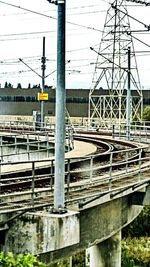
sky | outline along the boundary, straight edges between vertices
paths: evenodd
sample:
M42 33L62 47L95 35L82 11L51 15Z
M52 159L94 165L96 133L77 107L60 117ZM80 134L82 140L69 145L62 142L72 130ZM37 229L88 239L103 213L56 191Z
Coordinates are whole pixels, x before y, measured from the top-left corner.
M41 84L41 77L34 73L30 68L34 69L41 76L41 63L43 36L45 36L46 44L46 76L49 75L45 80L46 85L56 87L56 70L57 48L57 6L48 2L47 0L5 0L0 2L0 83L2 88L6 81L11 83L15 89L19 82L24 87L28 87L29 82L32 85ZM100 44L106 16L109 5L109 0L66 0L66 60L71 62L66 64L66 88L90 88L94 70L94 65L97 55L89 49L94 46L97 50ZM142 51L136 55L142 88L149 89L150 87L149 75L150 71L150 44L149 33L139 33L138 38L143 39L143 44L138 42L134 38L135 44L135 50ZM128 12L138 20L148 25L150 24L149 17L150 7L140 6L129 3ZM135 29L144 29L144 26L137 23L131 19L131 26ZM20 57L29 67L19 61Z

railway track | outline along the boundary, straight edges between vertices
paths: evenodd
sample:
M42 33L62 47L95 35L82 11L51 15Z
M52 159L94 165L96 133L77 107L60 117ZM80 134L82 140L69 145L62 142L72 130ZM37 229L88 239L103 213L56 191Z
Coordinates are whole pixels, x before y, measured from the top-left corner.
M66 161L66 170L65 174L66 180L69 173L71 181L79 181L88 178L91 174L91 158L93 166L92 165L93 178L99 175L103 175L103 173L108 171L110 167L108 163L109 158L112 151L114 156L113 159L112 169L116 169L118 166L118 161L120 166L126 164L125 158L126 156L126 151L123 144L121 148L120 144L118 149L112 145L110 141L105 142L97 139L97 140L90 138L87 142L92 142L96 144L97 150L93 155L82 158L69 159L69 171L67 171L68 163ZM14 192L19 189L23 190L31 187L33 178L33 171L34 173L34 186L43 186L53 184L54 172L54 165L51 161L50 167L45 169L45 172L49 171L50 175L44 174L39 175L35 175L35 170L36 169L32 170L32 175L28 176L26 175L20 176L18 172L17 176L16 178L14 173L12 178L10 174L5 174L1 173L1 180L0 178L1 186L1 193ZM132 149L128 149L128 160L132 160L136 159L138 155L138 150ZM43 167L36 172L44 171ZM32 164L37 162L41 162L40 161L32 161ZM77 138L83 141L85 138ZM22 165L27 162L21 162ZM117 165L113 164L117 161ZM123 154L124 151L124 156Z
M150 181L149 177L150 157L145 154L149 146L146 145L133 143L102 137L96 133L96 137L93 133L86 135L80 132L80 135L76 135L75 139L93 144L97 147L96 152L84 157L66 158L65 165L65 197L67 206L77 204L81 206L90 201L96 198L108 195L110 199L112 195L117 195L123 190L132 190L143 184L147 185ZM27 163L31 165L30 170L18 173L17 174L17 178L15 173L5 173L1 172L0 183L0 214L19 212L24 212L33 209L49 208L53 206L54 184L54 160L46 159L45 160L31 161ZM36 168L35 165L41 162L46 164ZM23 166L26 162L21 162ZM7 163L6 165L13 164L11 163Z

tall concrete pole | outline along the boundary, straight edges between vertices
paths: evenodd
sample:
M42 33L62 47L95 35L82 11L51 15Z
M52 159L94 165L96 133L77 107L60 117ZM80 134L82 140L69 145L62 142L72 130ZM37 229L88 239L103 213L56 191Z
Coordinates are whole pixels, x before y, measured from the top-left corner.
M65 171L64 166L65 142L65 104L66 100L65 85L65 10L65 0L59 0L57 1L58 7L58 13L57 36L57 77L56 100L56 120L55 143L55 173L54 196L54 209L56 212L64 209L64 176Z
M43 37L43 54L41 60L42 66L41 64L42 74L42 84L41 93L45 92L44 91L45 85L45 71L46 67L45 62L46 62L45 51L45 37ZM43 126L44 118L44 101L41 101L41 126Z
M131 118L131 107L132 103L131 98L131 82L130 84L131 78L131 51L129 46L128 49L128 81L127 96L127 105L126 103L127 109L126 120L127 128L126 135L128 140L130 140L130 134L131 120L130 122Z

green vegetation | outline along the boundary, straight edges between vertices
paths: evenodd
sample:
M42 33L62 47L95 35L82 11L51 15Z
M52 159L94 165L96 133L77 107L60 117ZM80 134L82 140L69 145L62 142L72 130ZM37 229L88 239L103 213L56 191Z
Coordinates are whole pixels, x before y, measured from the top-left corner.
M64 260L59 262L60 263L53 263L46 265L43 263L38 261L36 257L30 254L26 255L21 255L23 254L17 255L19 256L15 258L13 254L12 253L4 254L2 251L0 254L0 267L48 267L46 266L53 267L68 267L70 266L69 261L69 259ZM83 252L72 257L72 266L77 267L85 267L85 253Z
M122 241L122 267L146 267L150 266L150 229L149 225L150 219L150 206L146 206L142 211L135 221L125 228L122 233L124 238Z
M4 88L13 88L13 85L11 83L5 82Z
M35 84L31 85L30 82L27 87L29 89L33 89L31 88L35 89L33 88L37 89L41 89L41 85L39 84ZM4 85L4 88L8 89L9 88L13 89L14 87L11 83L6 81ZM23 88L21 84L22 83L17 83L17 86L14 88L22 89ZM45 85L45 88L48 89L52 89L53 87L54 86Z
M150 121L150 106L146 106L144 109L143 114L143 120L148 121Z
M150 265L150 238L146 237L134 238L131 239L130 237L125 239L122 242L122 267L149 267Z
M85 251L81 251L83 252L78 253L73 256L72 257L72 266L75 267L86 267L85 262ZM61 261L58 262L60 263L52 263L49 265L47 266L50 267L70 267L70 260L69 258Z
M9 253L5 255L2 251L2 253L0 253L0 267L46 267L46 265L40 262L38 262L38 260L32 255L31 254L25 255L20 254L17 258L14 257L12 253Z
M150 206L146 206L142 211L138 217L129 225L127 227L123 229L122 233L123 237L145 237L150 237L150 229L149 225L150 219Z

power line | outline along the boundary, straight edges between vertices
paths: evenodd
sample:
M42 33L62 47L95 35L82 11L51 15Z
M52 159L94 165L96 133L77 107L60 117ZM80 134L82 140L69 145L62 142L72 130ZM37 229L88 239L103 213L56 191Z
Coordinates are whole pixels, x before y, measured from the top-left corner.
M19 6L12 4L6 2L0 1L0 3L11 6L15 8L16 8L27 11L34 14L46 17L46 18L50 18L54 20L57 20L57 18L53 16L47 15L44 14L36 11L21 7L22 6ZM66 21L66 23L80 27L85 28L89 30L93 30L95 31L102 32L102 31L93 27L82 25L74 22Z
M150 45L146 43L138 38L132 35L132 39L133 38L143 44L148 47L150 47Z
M0 75L10 75L11 73L11 75L15 74L13 75L18 74L20 74L28 72L33 72L30 70L21 70L19 71L12 71L8 72L10 71L5 72L1 72ZM39 67L34 70L38 70L41 68Z
M74 13L67 13L67 16L76 16L89 14L100 13L106 12L108 10L95 10L91 11L80 12ZM18 16L26 15L30 12L21 12L23 13L19 13L5 14L1 14L0 17L16 16ZM45 14L43 13L42 13L43 15ZM52 10L51 11L52 13Z
M29 37L25 37L11 38L0 38L0 42L15 41L30 40L41 39L41 36L31 36ZM88 33L84 33L86 32L82 33L72 33L68 34L68 38L70 36L75 36L73 37L78 36L88 35ZM46 34L44 35L48 38L54 38L54 36L46 35Z
M150 45L148 44L136 37L132 34L130 33L133 31L127 32L129 31L124 31L124 33L126 33L128 35L133 36L131 37L143 44L147 46L148 47L150 47ZM148 33L150 30L150 25L147 25L139 20L128 14L129 17L140 24L141 24L146 28L147 28ZM120 12L124 14L125 15L127 15L127 13L122 10L121 10L118 8L113 4L112 3L111 7ZM135 1L139 1L137 0L132 0ZM144 2L143 0L142 2Z
M49 35L50 37L50 34L54 34L57 32L54 30L52 31L47 31L33 32L17 33L5 34L1 34L0 37L0 41L15 41L19 40L34 39L38 39L42 37L32 37L34 36L29 37L25 37L23 36L38 35L43 35L43 34L48 36ZM76 29L71 29L67 31L70 32L67 36L73 36L71 35L76 36L89 34L86 32L78 32L74 33L75 31L79 31ZM3 37L5 37L7 38L1 38ZM10 37L11 38L8 38L6 37ZM72 31L73 33L71 33Z
M92 11L82 12L78 13L80 12L76 13L71 13L67 14L67 16L71 16L82 15L90 14L93 13L91 14L98 13L102 13L107 11L105 10L94 10Z
M134 17L128 14L128 18L129 17L140 24L141 24L146 28L148 29L146 30L150 30L150 25L147 25ZM124 14L125 15L127 15L127 13L122 10L121 10L118 8L113 4L112 5L111 4L112 8Z
M0 60L0 64L5 65L19 65L17 64L21 62L17 59L19 58L9 58L11 59L6 59ZM39 62L41 59L41 58L38 54L37 56L23 57L21 58L24 60L28 63L37 64L39 64ZM150 55L150 50L144 51L146 50L143 50L139 51L134 51L134 55L135 53L137 57L148 56ZM76 62L90 61L90 62L96 59L92 58L80 58L78 59L71 59L71 63ZM56 62L56 59L48 58L47 59L47 65L50 62L51 65L51 62ZM75 50L70 51L68 52L73 52L82 50L86 50L90 48L88 47L84 47L86 48L83 48ZM78 66L73 66L76 67L80 67ZM83 66L85 65L81 65L79 66Z
M47 15L44 14L36 11L21 7L22 6L18 6L7 2L0 1L0 3L10 6L16 8L26 11L30 13L31 13L42 16L53 19L57 20L55 17Z
M33 59L35 62L35 58L36 60L40 60L40 55L38 55L34 56L22 57L23 60L29 60ZM89 46L87 47L86 47L75 49L65 51L68 53L80 51L85 50L89 50ZM0 63L5 62L11 61L17 63L15 62L19 62L18 58L7 58L9 59L4 59L0 61ZM55 53L50 53L52 54L47 54L50 55L55 55ZM93 46L93 47L97 45L98 44L94 45ZM56 61L56 59L52 59L55 61ZM46 60L49 61L49 59ZM79 59L74 59L77 60ZM52 60L51 58L50 60Z
M127 1L135 3L142 4L146 6L150 6L150 2L148 2L141 0L125 0Z
M55 32L57 32L53 30L51 31L46 31L32 32L17 33L5 34L0 34L0 37L7 37L14 36L27 35L42 34L50 33Z

